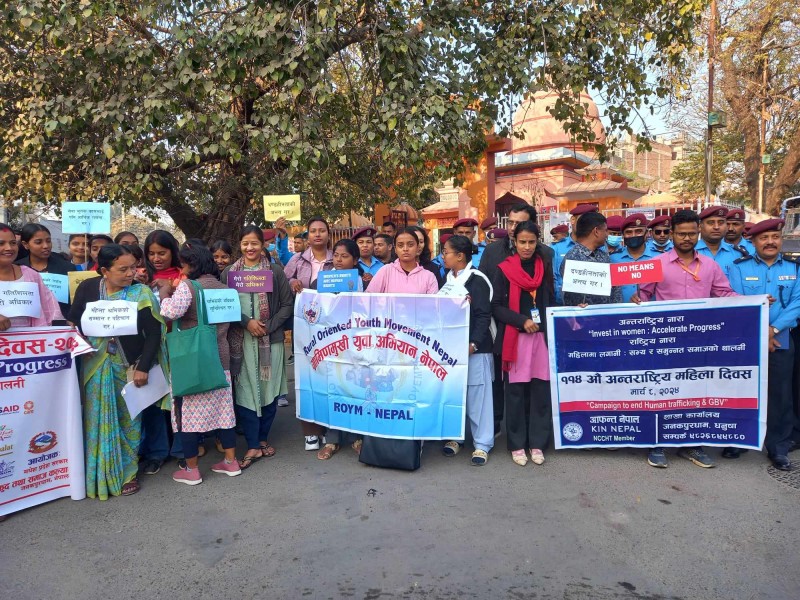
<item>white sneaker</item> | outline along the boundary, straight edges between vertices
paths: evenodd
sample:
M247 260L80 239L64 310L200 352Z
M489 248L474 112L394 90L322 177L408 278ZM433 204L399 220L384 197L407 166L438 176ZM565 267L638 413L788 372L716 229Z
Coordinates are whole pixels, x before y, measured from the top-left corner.
M280 396L277 401L277 406L280 407L285 407L289 406L289 402L287 397L285 396Z
M314 451L319 450L320 446L320 439L316 436L305 436L305 451Z

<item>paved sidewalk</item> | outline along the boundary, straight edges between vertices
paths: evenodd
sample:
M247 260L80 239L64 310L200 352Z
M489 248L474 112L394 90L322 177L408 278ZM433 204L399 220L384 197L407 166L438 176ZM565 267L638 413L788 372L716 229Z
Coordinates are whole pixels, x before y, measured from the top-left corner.
M426 443L422 468L413 474L363 467L349 448L323 463L304 449L292 406L279 409L272 441L278 455L260 461L238 478L211 474L208 467L218 458L212 444L201 464L205 482L194 488L172 482L173 463L167 464L157 476L143 476L141 493L104 502L62 500L13 515L0 526L3 599L293 598L558 599L568 600L751 599L797 600L800 596L800 572L797 547L800 531L800 492L769 476L765 456L751 451L736 462L718 459L718 469L703 470L670 453L670 468L659 470L646 466L644 450L548 452L545 466L520 468L511 462L502 436L486 467L471 467L467 448L454 458L442 457L439 444Z

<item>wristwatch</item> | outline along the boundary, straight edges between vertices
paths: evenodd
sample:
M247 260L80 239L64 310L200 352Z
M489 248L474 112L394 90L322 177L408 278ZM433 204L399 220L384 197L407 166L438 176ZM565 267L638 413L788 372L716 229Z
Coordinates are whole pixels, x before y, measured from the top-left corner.
M476 344L474 343L470 343L470 348L472 349L473 353L477 353L478 348Z
M774 335L778 335L780 331L780 330L773 326L772 325L771 329Z

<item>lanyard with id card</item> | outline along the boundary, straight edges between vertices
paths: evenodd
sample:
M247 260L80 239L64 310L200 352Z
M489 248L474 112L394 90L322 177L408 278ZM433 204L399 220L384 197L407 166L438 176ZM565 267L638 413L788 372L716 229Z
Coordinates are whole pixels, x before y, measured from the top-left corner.
M532 321L539 326L541 323L541 317L539 309L536 306L536 290L533 291L528 293L532 296L531 297L533 302L533 306L530 312Z

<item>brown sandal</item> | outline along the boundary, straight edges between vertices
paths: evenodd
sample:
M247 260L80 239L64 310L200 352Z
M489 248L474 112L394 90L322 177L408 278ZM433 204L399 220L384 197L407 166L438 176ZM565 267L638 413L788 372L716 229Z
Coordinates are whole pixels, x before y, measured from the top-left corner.
M241 470L245 470L251 467L257 461L261 460L262 456L244 456L242 460L237 462L239 462L239 466Z
M362 447L363 440L362 439L358 439L351 445L352 449L356 452L356 454L360 456L360 452Z
M317 458L320 460L329 460L339 449L339 445L335 444L326 444L317 454Z
M275 448L267 444L268 445L261 445L259 448L261 451L263 457L270 457L275 456L276 452Z
M137 479L133 479L133 480L123 485L121 492L121 496L129 496L134 494L140 491L140 485Z

